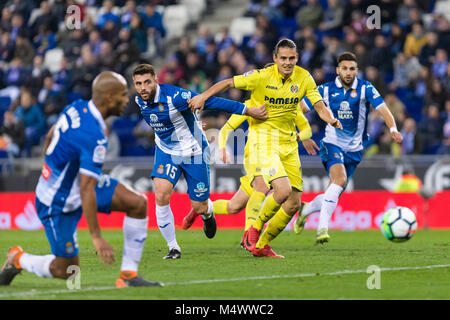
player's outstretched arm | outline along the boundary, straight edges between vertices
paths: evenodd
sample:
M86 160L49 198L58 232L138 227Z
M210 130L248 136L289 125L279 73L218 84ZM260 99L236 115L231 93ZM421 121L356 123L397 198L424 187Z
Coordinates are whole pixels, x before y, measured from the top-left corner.
M227 151L226 146L229 134L241 125L245 121L247 121L247 117L242 115L233 114L224 125L220 130L218 139L220 158L223 162L228 164L231 163L231 157Z
M48 147L50 143L53 136L54 126L54 124L49 130L46 135L45 137L44 146L44 154L45 154Z
M97 179L84 174L80 174L80 191L82 202L82 207L92 238L93 244L99 257L100 261L106 265L110 265L115 261L114 256L113 249L109 243L101 237L101 232L97 216L97 205L95 187L97 183Z
M382 105L375 110L377 110L381 113L387 126L390 130L392 139L397 143L399 144L401 143L403 139L402 134L398 132L394 117L386 105Z
M343 128L341 122L337 119L334 116L330 109L326 107L325 103L321 100L314 104L314 107L318 114L321 119L337 129L342 129Z
M188 103L189 107L194 113L197 109L198 110L202 111L204 107L206 100L215 95L222 92L234 87L234 83L233 78L229 78L221 81L217 83L204 92L191 98Z

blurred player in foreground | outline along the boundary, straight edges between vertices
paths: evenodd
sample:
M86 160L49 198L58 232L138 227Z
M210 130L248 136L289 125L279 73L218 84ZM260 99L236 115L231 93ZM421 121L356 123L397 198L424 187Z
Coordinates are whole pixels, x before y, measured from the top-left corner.
M398 131L394 118L377 90L370 82L356 77L358 69L356 56L352 53L347 52L340 55L337 60L338 64L336 70L337 76L335 80L319 86L319 91L335 117L339 119L343 126L343 130L337 130L331 126L327 125L324 137L320 143L320 156L323 164L330 178L329 186L324 193L317 196L309 204L302 203L298 217L294 224L294 230L298 235L303 230L307 216L320 210L320 215L316 238L316 243L329 242L328 227L329 221L337 205L339 198L363 156L363 142L367 137L367 116L370 110L369 104L381 113L387 126L390 130L392 138L396 143L402 143L402 135ZM306 96L302 102L307 109L313 107Z
M191 111L188 105L188 101L198 94L176 86L165 84L158 84L153 66L146 64L140 64L133 70L133 79L136 90L136 102L140 108L142 116L155 132L155 139L156 147L153 169L151 175L155 187L156 213L157 223L160 231L166 241L170 251L163 259L177 259L181 257L181 250L176 240L175 232L174 217L170 207L170 198L174 187L183 173L188 186L188 192L192 208L202 216L205 235L209 238L213 238L217 227L213 212L213 206L210 198L210 178L209 174L210 158L209 146L196 113ZM206 102L206 107L210 109L217 109L233 113L257 118L261 120L268 118L264 102L259 107L249 108L239 102L213 97Z
M137 275L137 271L147 234L147 198L135 192L107 176L101 176L101 171L105 157L107 144L105 119L111 115L120 115L129 100L126 80L119 74L112 72L102 72L95 79L92 85L93 96L91 101L78 100L66 107L46 137L45 159L41 175L36 188L36 208L51 247L52 254L42 256L25 253L20 246L13 247L9 250L7 259L0 273L0 285L9 285L15 276L23 269L41 277L66 279L72 275L74 266L79 266L79 249L77 239L77 225L83 212L86 218L98 258L107 266L115 261L113 249L102 236L96 212L126 211L123 228L124 236L124 246L120 276L116 282L116 287L141 286L162 286L160 282L150 282Z

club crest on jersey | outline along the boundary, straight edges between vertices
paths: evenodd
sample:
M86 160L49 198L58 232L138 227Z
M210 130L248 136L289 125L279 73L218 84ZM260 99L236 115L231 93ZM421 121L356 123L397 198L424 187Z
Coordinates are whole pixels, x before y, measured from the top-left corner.
M158 116L155 114L150 114L149 119L150 117L150 121L155 122L159 121L158 120Z
M208 189L206 187L205 183L201 182L200 181L197 185L197 188L193 190L197 193L203 193L207 191Z
M272 167L272 168L269 169L269 174L270 176L274 176L276 173L276 169Z
M163 174L164 173L164 169L163 165L162 166L161 164L157 170L158 175L159 174Z
M161 112L165 111L164 110L164 105L160 103L158 106L158 110Z
M67 242L66 244L66 248L65 250L67 254L73 254L74 252L74 247L72 243L71 242Z
M292 85L290 88L291 92L295 94L296 93L299 91L299 87L296 85Z
M97 145L94 150L93 155L93 162L99 163L103 163L105 159L106 153L106 147L103 145Z
M353 98L356 98L357 97L357 93L356 90L353 89L351 92L350 96Z

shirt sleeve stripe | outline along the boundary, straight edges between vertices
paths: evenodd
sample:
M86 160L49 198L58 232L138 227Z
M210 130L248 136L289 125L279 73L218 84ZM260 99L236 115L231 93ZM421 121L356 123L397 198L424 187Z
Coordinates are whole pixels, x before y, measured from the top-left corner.
M98 174L83 168L80 168L79 172L82 174L92 177L98 180L100 176Z

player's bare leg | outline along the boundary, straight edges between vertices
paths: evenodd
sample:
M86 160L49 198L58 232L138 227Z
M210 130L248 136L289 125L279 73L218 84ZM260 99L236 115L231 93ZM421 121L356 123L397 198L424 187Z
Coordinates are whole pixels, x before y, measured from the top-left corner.
M125 212L126 214L123 225L124 240L124 244L120 276L116 282L116 286L120 287L139 286L161 286L162 284L158 282L151 282L144 279L138 275L138 265L141 259L145 241L147 237L148 220L147 215L147 198L146 196L131 189L120 183L118 183L114 192L111 205L111 210Z
M329 241L328 228L328 224L331 217L337 205L339 198L345 187L347 183L347 178L346 171L344 165L340 163L336 163L330 167L329 172L330 179L330 183L326 191L325 191L320 212L319 224L317 230L316 243L321 244Z
M173 184L169 180L155 177L153 180L155 188L156 215L158 227L161 233L166 241L169 248L169 253L163 259L177 259L181 257L181 250L176 240L174 218L173 214L170 207L170 200L171 194L173 190Z

